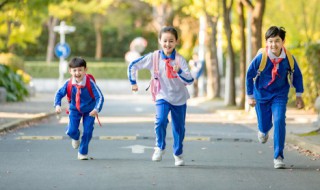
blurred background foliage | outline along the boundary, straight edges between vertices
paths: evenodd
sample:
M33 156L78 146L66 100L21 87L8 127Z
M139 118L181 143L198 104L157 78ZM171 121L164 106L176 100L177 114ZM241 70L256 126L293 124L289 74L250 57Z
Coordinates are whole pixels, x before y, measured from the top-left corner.
M88 61L89 71L99 78L104 79L126 78L126 65L124 59L125 53L129 51L129 45L134 38L142 35L149 43L142 55L158 48L158 32L163 25L174 25L179 31L179 45L177 49L188 61L191 57L194 47L199 44L199 18L206 14L206 49L207 53L214 45L212 39L217 29L222 41L223 71L217 76L225 77L228 54L228 45L227 40L231 40L233 46L235 67L235 76L233 80L241 76L241 55L244 41L241 37L242 31L239 25L241 20L239 8L242 7L244 17L246 41L250 42L248 30L254 24L248 20L249 15L253 16L257 15L261 22L261 47L265 44L264 33L271 25L282 26L286 28L287 33L285 46L290 49L298 61L304 76L305 91L304 98L308 109L312 109L314 99L320 95L320 89L319 68L320 60L319 56L320 22L320 0L280 0L276 1L256 0L164 0L0 0L0 62L3 68L8 68L22 76L21 80L27 86L32 78L58 77L58 58L53 55L53 48L60 40L58 34L52 31L54 26L59 25L60 21L65 21L67 25L76 26L76 31L66 35L66 42L71 46L71 57L78 56L84 57ZM230 39L226 36L225 18L223 6L225 2L228 6L230 25L232 34ZM149 78L148 71L138 75L143 79ZM290 92L290 103L295 97L294 92ZM248 67L252 54L245 62ZM217 24L216 28L211 26L212 22ZM263 5L263 9L258 9L259 5ZM5 76L1 74L2 81ZM244 87L240 87L243 92Z

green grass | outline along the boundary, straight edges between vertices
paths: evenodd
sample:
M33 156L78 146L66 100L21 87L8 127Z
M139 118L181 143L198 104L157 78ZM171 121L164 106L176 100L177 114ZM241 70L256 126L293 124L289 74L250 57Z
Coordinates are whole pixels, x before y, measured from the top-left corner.
M92 74L96 79L127 79L127 64L123 62L88 62L87 64L88 70L87 74L88 73ZM58 78L59 76L59 63L57 62L53 62L50 64L48 64L42 61L26 61L25 64L25 71L29 74L34 78ZM150 77L150 72L147 70L142 70L140 71L139 72L139 79L149 79ZM68 78L70 76L68 72L64 76Z

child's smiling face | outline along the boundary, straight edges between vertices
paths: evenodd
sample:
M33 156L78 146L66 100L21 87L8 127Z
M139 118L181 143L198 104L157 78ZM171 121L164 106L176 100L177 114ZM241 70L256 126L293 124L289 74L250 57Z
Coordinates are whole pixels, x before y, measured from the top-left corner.
M77 67L73 68L69 68L69 72L76 81L77 82L81 82L85 75L87 70L87 68L83 67Z
M276 37L271 37L267 39L266 43L268 47L274 55L279 56L280 56L282 47L283 47L285 41L280 38L280 36L274 36Z
M177 45L177 41L176 37L171 33L169 32L165 32L161 34L161 38L159 40L159 44L160 44L165 55L170 55L176 46Z

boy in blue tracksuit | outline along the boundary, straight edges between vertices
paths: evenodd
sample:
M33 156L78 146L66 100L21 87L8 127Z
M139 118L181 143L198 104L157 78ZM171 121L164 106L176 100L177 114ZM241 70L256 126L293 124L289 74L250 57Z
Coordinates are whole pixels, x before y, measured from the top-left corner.
M246 79L246 83L248 102L250 106L255 106L258 123L258 140L262 143L266 143L269 135L267 134L274 124L274 168L278 169L285 168L285 165L283 161L284 156L283 153L285 141L286 125L285 121L286 115L286 106L288 99L288 95L290 86L289 81L295 87L296 93L296 106L301 109L305 106L301 96L304 90L303 87L303 81L301 72L295 59L293 59L294 63L294 69L291 68L288 60L287 51L284 47L285 37L286 32L283 27L272 26L267 31L265 35L266 43L267 46L264 50L267 54L266 64L264 69L259 73L259 67L264 53L258 53L251 63L248 69ZM288 73L293 72L291 75L291 80L288 80Z
M78 160L88 160L88 148L90 140L91 140L94 127L95 118L101 110L103 106L104 100L103 95L98 87L94 81L86 73L87 69L85 60L77 57L72 59L69 63L69 72L72 76L70 80L67 80L61 88L57 91L54 102L54 106L57 114L61 113L61 101L63 97L67 95L69 89L70 96L69 117L69 123L66 132L67 136L68 134L72 140L72 145L75 149L79 148L78 155ZM83 132L81 140L80 144L80 135L79 126L81 118L83 119Z

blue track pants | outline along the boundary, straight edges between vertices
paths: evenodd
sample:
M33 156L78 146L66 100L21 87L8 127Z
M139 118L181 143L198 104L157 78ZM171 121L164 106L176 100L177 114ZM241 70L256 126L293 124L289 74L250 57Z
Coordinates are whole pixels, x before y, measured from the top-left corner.
M69 117L69 124L66 131L66 134L70 136L70 138L74 139L75 140L79 140L80 136L79 126L81 118L83 118L83 132L79 148L79 153L84 155L88 154L88 149L90 140L91 140L94 127L94 125L95 117L93 117L89 116L89 113L80 113L77 111L70 110Z
M286 115L286 108L287 100L272 100L272 101L265 103L257 103L255 107L257 115L258 124L258 128L261 132L265 134L269 132L273 125L274 125L274 157L275 159L279 157L279 156L283 158L284 158L283 152L285 143L286 127L286 121L285 123ZM272 121L272 117L273 119L273 124Z
M165 137L166 139L166 129L169 122L168 117L169 112L171 112L172 125L172 129L174 141L173 148L174 153L177 157L183 153L183 142L185 135L185 126L186 108L187 108L186 104L180 106L176 106L172 105L166 101L161 99L156 101L156 119L155 124L156 142L156 146L160 148L162 150L164 150L166 146Z

